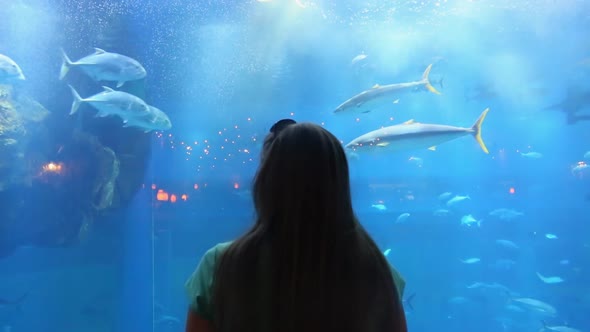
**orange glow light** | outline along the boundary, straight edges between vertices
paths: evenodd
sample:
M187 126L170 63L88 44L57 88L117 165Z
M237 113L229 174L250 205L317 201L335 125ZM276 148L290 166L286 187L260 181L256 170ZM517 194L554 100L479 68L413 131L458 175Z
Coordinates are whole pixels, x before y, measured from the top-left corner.
M157 193L156 197L158 201L168 201L169 195L164 190L160 189L159 189Z
M170 201L171 203L175 203L177 200L177 196L175 194L171 194L173 195L170 195Z
M42 168L44 173L54 173L58 174L62 172L63 168L63 164L62 163L58 163L50 162L42 166Z
M234 188L235 189L239 189L239 185L236 181L236 184L235 182L233 186Z
M188 195L187 194L183 194L181 197L181 198L183 201L187 201L188 197Z
M514 187L512 187L509 189L509 193L511 194L515 194L515 191Z

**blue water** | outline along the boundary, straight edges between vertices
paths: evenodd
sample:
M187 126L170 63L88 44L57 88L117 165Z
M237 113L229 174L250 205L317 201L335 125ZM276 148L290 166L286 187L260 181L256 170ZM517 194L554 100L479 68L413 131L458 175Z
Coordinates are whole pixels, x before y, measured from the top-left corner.
M183 284L207 248L237 236L252 222L254 213L248 192L258 161L262 138L274 122L282 118L321 123L345 143L366 132L412 119L419 122L470 127L485 108L490 108L481 133L491 153L485 154L469 135L441 145L437 149L361 156L349 159L355 209L363 223L407 281L405 296L416 295L406 307L410 331L539 331L543 323L590 331L590 169L584 168L584 154L590 150L590 121L567 122L567 114L590 116L590 3L583 1L319 1L295 0L250 1L126 0L122 1L10 0L0 5L0 52L18 62L28 79L19 88L51 111L50 134L65 141L74 129L84 128L107 146L140 144L136 128L122 129L117 119L93 119L90 106L82 110L86 118L68 116L72 98L66 84L74 85L83 97L102 91L99 85L73 69L64 81L58 80L61 46L73 60L91 54L94 46L138 59L149 73L144 81L123 86L168 114L174 126L169 131L149 133L147 161L119 176L123 177L138 171L142 178L127 202L97 215L88 233L78 239L81 215L62 225L58 216L45 214L47 206L69 202L70 216L82 202L63 188L59 197L48 191L29 195L29 188L16 188L17 196L2 195L0 202L4 219L20 199L35 199L16 228L0 228L1 236L15 250L0 257L0 299L10 300L28 294L19 306L0 307L0 331L182 331L187 304ZM426 66L432 63L431 81L443 80L440 96L425 92L410 93L371 113L336 116L331 112L343 101L372 86L419 80ZM39 224L50 228L53 238L65 233L71 241L61 245L45 245L27 240ZM517 298L537 299L554 307L558 313L550 316L520 303ZM450 208L438 196L445 192L472 198ZM505 221L489 213L503 207L523 214ZM479 227L460 224L467 214L482 222ZM545 283L537 275L562 277L559 283ZM501 238L518 246L511 249L496 243ZM449 209L449 216L433 216L434 210ZM539 152L542 158L527 158L520 153ZM158 189L169 194L166 201L157 200ZM411 214L404 222L395 222L402 213ZM468 258L480 258L476 264L461 263ZM367 57L353 64L353 59L362 53Z

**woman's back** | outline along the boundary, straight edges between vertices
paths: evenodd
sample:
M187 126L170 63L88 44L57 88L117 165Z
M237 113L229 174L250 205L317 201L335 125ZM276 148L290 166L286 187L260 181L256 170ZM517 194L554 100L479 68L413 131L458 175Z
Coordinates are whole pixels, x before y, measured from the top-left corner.
M216 331L256 331L260 332L295 331L325 331L358 332L406 331L401 301L386 262L382 262L370 250L362 249L366 239L358 239L356 234L350 234L326 252L324 257L298 257L287 265L284 260L290 261L280 253L274 252L270 243L263 243L252 248L239 249L222 258L225 273L216 275L215 284L221 288L214 291L214 319Z

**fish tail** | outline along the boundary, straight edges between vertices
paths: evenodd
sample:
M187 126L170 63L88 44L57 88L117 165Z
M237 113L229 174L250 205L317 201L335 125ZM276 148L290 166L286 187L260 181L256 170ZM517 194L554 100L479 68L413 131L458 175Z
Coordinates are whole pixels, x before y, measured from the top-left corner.
M70 67L74 64L73 63L69 58L62 47L60 50L62 58L62 64L61 66L59 79L62 80L66 76L69 71Z
M405 302L412 311L414 310L412 303L413 298L415 297L416 293L412 293L411 295L406 298Z
M432 64L430 64L426 69L423 74L422 77L422 81L424 84L427 90L428 90L432 93L440 95L441 93L434 88L431 83L429 79L429 75L432 67ZM442 84L442 79L441 82Z
M484 120L490 108L486 108L481 114L475 123L472 127L473 135L483 151L487 154L489 153L489 152L482 138L481 133L481 127Z
M68 85L71 90L74 99L73 101L71 109L70 114L71 115L75 114L80 106L84 101L77 92L71 85Z

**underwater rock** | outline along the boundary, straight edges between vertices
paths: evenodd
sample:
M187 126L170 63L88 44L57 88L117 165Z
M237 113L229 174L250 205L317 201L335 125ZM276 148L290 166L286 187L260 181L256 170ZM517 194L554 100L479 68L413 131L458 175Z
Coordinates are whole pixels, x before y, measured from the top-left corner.
M63 114L55 116L38 103L27 96L15 94L12 87L0 85L0 201L2 205L0 212L0 258L11 254L18 246L29 245L40 247L61 247L75 245L88 236L97 219L125 206L141 187L146 166L151 150L151 136L140 131L121 128L120 123L106 119L64 118Z
M30 179L26 176L28 172L28 166L24 157L24 152L30 141L31 136L44 131L42 123L49 113L43 106L22 94L15 94L11 85L0 85L0 191L11 185L22 185L28 183Z

